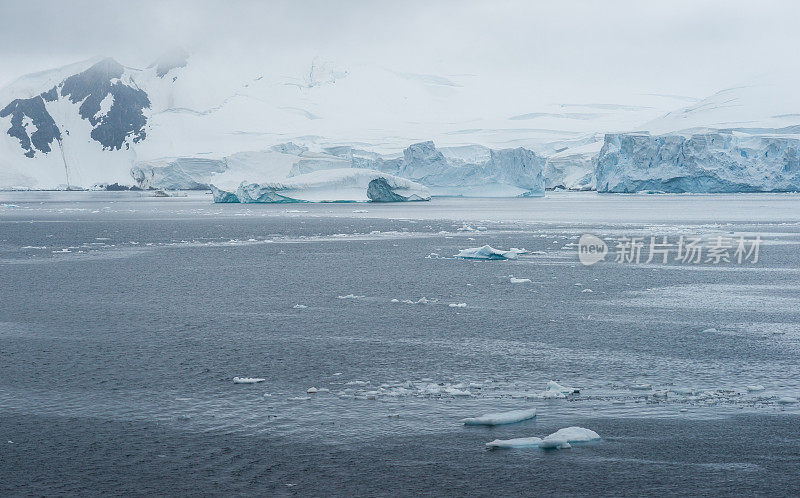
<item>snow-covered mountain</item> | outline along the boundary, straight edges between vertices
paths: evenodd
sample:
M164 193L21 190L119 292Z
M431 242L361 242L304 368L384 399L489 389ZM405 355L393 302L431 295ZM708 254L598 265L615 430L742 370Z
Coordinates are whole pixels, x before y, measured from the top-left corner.
M143 71L127 68L110 58L92 60L51 71L25 76L0 93L0 186L18 186L38 188L52 188L58 186L86 186L105 183L130 184L130 167L136 159L135 147L146 140L148 133L148 118L164 107L163 95L168 95L177 75L172 73L186 61L159 61Z
M536 155L541 157L594 143L598 149L604 131L624 131L675 106L675 99L661 96L641 96L635 105L599 103L542 104L533 94L504 95L487 90L478 76L409 73L373 64L341 65L318 57L306 62L292 60L279 67L267 64L222 71L215 61L176 50L143 69L126 67L112 59L96 59L24 77L0 91L0 188L19 187L27 188L88 187L105 184L164 186L190 184L198 188L210 184L210 177L242 165L242 156L274 161L272 146L291 141L308 149L301 155L295 151L287 176L314 170L314 153L327 163L332 155L362 168L364 160L384 161L383 168L391 169L391 160L400 158L411 145L433 140L449 164L488 165L489 185L511 184L515 193L530 191L531 184L514 183L520 171L498 169L500 164L520 164ZM425 181L433 187L466 194L482 184L483 167L433 171L435 164L428 164ZM245 167L257 170L248 181L261 181L266 173L281 169L274 162L255 164L250 160ZM420 181L420 166L410 157L403 174ZM353 151L353 160L341 158L336 149ZM442 184L446 181L464 181L468 184ZM528 152L497 152L522 148ZM512 194L496 189L488 194ZM182 176L170 184L169 175ZM158 168L171 163L171 171Z
M373 64L340 65L322 58L268 65L220 71L213 61L178 51L169 53L144 69L129 68L110 58L89 60L54 70L28 75L0 91L0 188L85 188L113 184L150 188L209 188L211 184L233 191L243 183L270 184L325 169L362 168L407 179L429 188L434 195L504 196L537 195L545 188L596 189L609 192L664 191L799 190L795 168L800 136L800 98L787 78L767 77L717 93L703 100L667 95L638 95L623 103L543 103L524 92L507 95L486 88L478 76L407 73Z

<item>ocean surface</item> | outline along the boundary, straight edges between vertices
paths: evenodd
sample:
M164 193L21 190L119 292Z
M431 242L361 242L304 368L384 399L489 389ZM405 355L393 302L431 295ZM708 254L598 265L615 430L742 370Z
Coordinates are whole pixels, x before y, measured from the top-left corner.
M0 495L371 495L613 495L716 494L798 495L800 489L800 381L800 196L785 194L709 195L600 195L593 193L550 193L542 199L435 199L429 203L367 204L216 205L204 192L166 199L130 192L0 192ZM650 237L675 243L683 236L733 240L729 261L678 261L646 260ZM561 450L487 450L489 440L547 435L570 425L595 430L602 440ZM464 427L461 418L521 408L537 408L536 419L498 427ZM485 245L528 250L513 261L479 261L454 258L461 249ZM588 267L578 261L578 239L590 232L608 243L610 254L605 260ZM645 241L641 261L615 261L612 251L631 236ZM751 249L758 237L759 254L736 262L736 241L745 240ZM545 389L551 380L580 392L548 400ZM264 378L257 384L234 384L233 377Z

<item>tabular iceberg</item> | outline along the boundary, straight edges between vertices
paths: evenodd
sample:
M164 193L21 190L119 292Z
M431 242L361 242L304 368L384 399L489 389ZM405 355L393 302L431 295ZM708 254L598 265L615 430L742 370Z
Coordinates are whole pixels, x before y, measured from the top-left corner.
M430 201L430 193L427 188L414 182L373 170L346 168L340 169L321 170L287 178L283 180L260 183L243 182L234 190L211 185L215 203L282 203L305 202L367 202Z

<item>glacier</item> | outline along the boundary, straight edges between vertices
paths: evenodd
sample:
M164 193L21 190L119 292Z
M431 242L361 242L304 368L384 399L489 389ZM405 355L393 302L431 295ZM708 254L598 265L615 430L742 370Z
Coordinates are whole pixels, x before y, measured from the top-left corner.
M403 152L403 160L399 166L398 175L418 182L431 188L435 195L452 195L502 197L521 196L540 196L544 194L544 181L543 172L546 158L522 147L510 149L487 149L483 156L474 155L464 159L453 154L448 157L430 141L410 145Z
M648 133L608 134L597 161L595 172L598 192L618 193L651 192L680 193L769 192L800 192L800 139L784 136L768 136L716 131L692 134L687 136L679 134L652 135Z
M372 170L344 168L342 169L320 170L287 178L283 180L258 183L242 182L235 190L227 189L212 185L214 203L282 203L305 202L367 202L430 201L430 192L426 187L408 180Z
M211 177L216 173L221 173L227 170L228 166L224 160L197 158L174 158L161 160L137 162L131 169L131 176L137 187L145 190L152 189L175 190L210 190Z

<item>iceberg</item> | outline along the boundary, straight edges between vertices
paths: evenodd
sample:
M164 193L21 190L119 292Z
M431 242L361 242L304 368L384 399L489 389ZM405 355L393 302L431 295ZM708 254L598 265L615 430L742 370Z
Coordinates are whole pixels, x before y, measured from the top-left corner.
M526 409L524 410L518 410L496 413L491 413L472 418L466 418L461 421L465 424L463 425L473 426L482 425L491 426L509 424L515 423L533 418L536 416L536 409Z
M372 170L346 168L340 169L320 170L283 179L264 183L254 183L242 182L235 191L224 189L214 184L212 190L214 202L221 203L239 202L244 203L287 203L310 202L367 202L430 201L430 191L425 187L412 181Z
M516 259L520 253L519 250L514 250L514 249L507 251L496 249L488 245L483 245L485 246L474 248L461 249L455 257L466 259L499 260L512 259Z
M524 448L537 447L541 449L565 449L570 448L572 444L579 443L585 443L602 439L595 431L588 429L573 426L561 429L543 438L533 437L518 438L503 440L497 439L485 444L489 449L502 448Z
M732 131L718 130L685 135L674 133L663 135L651 135L647 133L607 134L595 168L598 192L626 193L645 192L686 193L766 192L789 192L800 191L800 139L776 135L750 135Z

